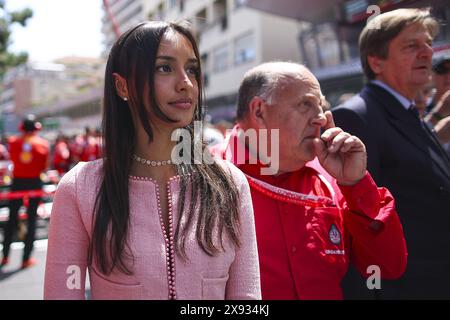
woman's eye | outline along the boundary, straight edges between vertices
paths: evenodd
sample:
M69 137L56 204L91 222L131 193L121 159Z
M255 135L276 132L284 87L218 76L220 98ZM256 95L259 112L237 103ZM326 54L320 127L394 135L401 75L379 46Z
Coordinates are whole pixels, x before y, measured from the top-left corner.
M157 66L156 70L160 72L170 72L171 70L170 66L168 65L159 65L161 66Z
M189 74L196 75L199 73L199 68L196 66L191 67L187 68L187 71Z

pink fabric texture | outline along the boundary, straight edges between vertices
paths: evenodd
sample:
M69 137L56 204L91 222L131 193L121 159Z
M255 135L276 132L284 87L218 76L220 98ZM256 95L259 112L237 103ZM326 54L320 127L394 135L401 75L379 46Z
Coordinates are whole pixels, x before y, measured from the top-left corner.
M86 270L88 270L92 299L169 299L169 280L172 280L167 263L167 247L158 211L158 192L166 192L166 190L159 190L155 182L147 178L130 177L129 182L130 208L130 226L128 242L135 260L128 260L134 273L130 276L115 270L109 275L103 275L94 263L92 267L87 264L88 251L93 229L92 223L94 202L99 188L102 159L92 162L80 163L65 175L59 185L55 195L51 217L45 277L44 299L85 299L85 290ZM186 250L189 260L185 261L174 255L174 286L177 299L209 300L222 299L236 300L241 299L261 299L259 265L252 203L248 183L244 175L231 163L218 160L231 174L238 188L240 197L241 247L235 247L224 232L224 243L225 251L212 258L202 251L195 238L195 224L186 242ZM169 181L167 187L172 199L174 226L178 220L179 179L175 177Z

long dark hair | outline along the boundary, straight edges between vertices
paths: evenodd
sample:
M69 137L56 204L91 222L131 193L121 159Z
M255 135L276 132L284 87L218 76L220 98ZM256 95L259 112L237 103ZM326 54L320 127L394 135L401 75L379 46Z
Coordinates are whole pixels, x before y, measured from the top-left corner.
M129 274L133 273L125 262L125 256L132 257L127 238L129 227L129 176L131 165L131 157L136 141L135 130L130 108L134 108L148 136L149 141L153 141L153 132L149 122L149 113L143 102L148 98L155 115L166 122L175 122L162 112L155 98L154 85L155 61L160 42L164 34L169 30L175 31L186 37L192 45L196 58L200 61L198 49L194 36L187 25L164 22L145 22L137 25L120 36L111 49L106 66L102 124L103 136L103 155L102 180L95 204L93 219L94 226L89 253L89 264L92 264L94 254L101 272L108 275L116 267L122 272ZM183 259L188 259L185 249L186 236L194 224L195 210L198 209L196 224L196 238L199 245L206 254L213 256L225 249L222 240L224 228L234 245L240 246L239 233L240 228L238 206L239 198L237 189L230 174L218 164L194 164L194 152L190 152L191 164L177 164L177 171L180 177L179 218L175 231L175 252ZM202 85L201 66L196 75L199 89L198 104L191 123L187 127L194 142L193 121L203 121L204 110L202 95ZM113 73L118 73L127 80L129 96L129 105L116 94ZM185 198L189 188L191 198L188 210L184 213L186 204ZM149 97L143 97L144 88L147 83L150 89ZM218 231L221 249L217 247L214 230ZM207 147L202 143L202 151Z

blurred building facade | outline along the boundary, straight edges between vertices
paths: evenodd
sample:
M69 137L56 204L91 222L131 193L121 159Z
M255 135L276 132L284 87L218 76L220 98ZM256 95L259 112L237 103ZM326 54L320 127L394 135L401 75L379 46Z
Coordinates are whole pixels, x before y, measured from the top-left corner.
M145 12L144 10L145 0L103 0L103 4L104 12L102 20L102 32L104 36L104 49L103 56L105 57L108 55L109 51L118 36L115 32L122 33L135 24L145 20Z
M88 94L94 88L102 87L104 68L103 60L98 58L72 57L66 57L57 60L52 63L31 62L9 69L2 80L0 94L0 131L7 134L16 133L19 121L25 114L32 113L39 117L44 125L44 129L59 129L62 123L56 117L63 118L66 110L71 107L60 108L62 104L72 101L80 100L80 96ZM99 105L101 94L99 93L92 102ZM99 113L100 108L97 107L95 113Z
M28 63L9 69L6 73L2 82L2 92L0 95L0 111L3 113L9 113L14 112L20 114L33 107L42 103L46 103L53 99L57 99L62 94L61 90L58 90L57 86L63 79L64 66L53 63Z
M358 44L359 35L371 15L376 13L375 9L367 10L371 6L376 5L383 12L403 7L431 7L433 14L441 23L441 31L434 43L436 53L449 50L450 38L450 7L447 0L300 0L135 0L110 0L110 9L121 32L140 20L187 20L191 22L198 35L203 70L208 112L213 119L231 118L235 109L237 89L244 73L252 67L263 62L274 60L289 60L301 62L308 66L319 79L324 93L331 104L335 105L342 94L359 92L364 83L364 79L360 63ZM115 35L110 21L104 21L105 39L114 39ZM133 4L135 15L121 13L129 2ZM105 53L108 51L113 42L105 42ZM105 19L112 19L105 8ZM141 8L142 12L138 14L136 8Z
M358 43L359 35L370 16L377 13L378 7L380 13L396 9L409 7L420 8L431 7L433 15L437 18L440 24L440 32L433 44L435 54L440 54L450 50L450 8L448 0L420 0L416 1L406 0L317 0L313 1L299 0L243 0L248 7L282 16L294 18L304 22L305 26L298 34L299 49L302 53L303 60L300 61L307 65L319 79L324 93L333 106L342 94L350 92L358 93L364 84L364 79L360 62Z

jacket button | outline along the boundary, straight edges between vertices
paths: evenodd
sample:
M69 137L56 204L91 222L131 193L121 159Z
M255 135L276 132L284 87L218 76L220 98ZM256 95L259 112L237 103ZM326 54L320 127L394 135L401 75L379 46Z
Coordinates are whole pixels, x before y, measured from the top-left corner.
M296 246L292 246L291 251L293 252L291 253L296 253L297 249Z

